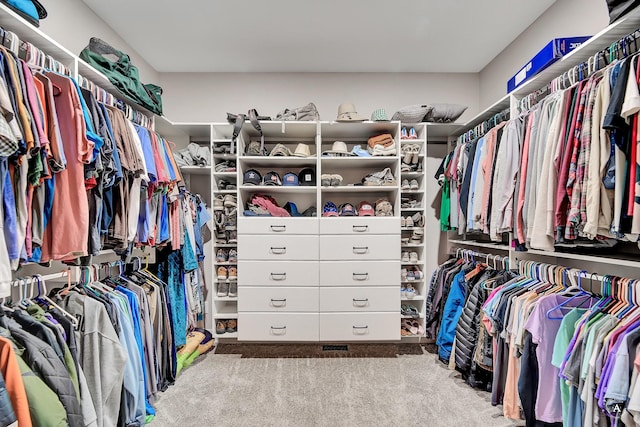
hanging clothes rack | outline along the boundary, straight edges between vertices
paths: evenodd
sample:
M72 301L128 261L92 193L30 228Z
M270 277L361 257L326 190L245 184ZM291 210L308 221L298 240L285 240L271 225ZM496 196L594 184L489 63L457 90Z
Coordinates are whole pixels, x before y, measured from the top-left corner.
M501 123L510 119L510 110L506 109L494 115L494 116L482 122L458 137L457 142L459 144L472 141L479 138L483 136L493 128L497 126Z

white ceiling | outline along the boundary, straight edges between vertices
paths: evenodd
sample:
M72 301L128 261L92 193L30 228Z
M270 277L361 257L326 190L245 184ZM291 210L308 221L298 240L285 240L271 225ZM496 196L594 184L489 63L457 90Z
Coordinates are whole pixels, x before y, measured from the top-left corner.
M478 72L545 11L555 0L245 0L82 0L159 72Z

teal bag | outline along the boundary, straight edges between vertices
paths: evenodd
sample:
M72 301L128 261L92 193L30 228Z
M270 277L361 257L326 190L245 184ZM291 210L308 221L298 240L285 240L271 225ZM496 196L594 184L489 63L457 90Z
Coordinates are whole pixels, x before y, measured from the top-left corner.
M158 115L162 115L162 88L154 84L143 84L140 82L138 69L132 64L128 55L114 48L98 38L92 37L89 44L80 54L79 57L109 78L110 82L120 90L125 95L147 109ZM106 57L106 55L115 57L113 60Z

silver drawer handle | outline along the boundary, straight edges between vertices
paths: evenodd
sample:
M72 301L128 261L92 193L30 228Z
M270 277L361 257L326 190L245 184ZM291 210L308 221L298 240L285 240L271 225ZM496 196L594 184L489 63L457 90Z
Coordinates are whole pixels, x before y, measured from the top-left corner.
M278 281L282 281L286 280L286 277L287 273L285 272L283 273L270 273L270 276L273 280Z
M361 335L367 334L368 332L368 326L353 326L353 330L354 334Z
M368 298L363 299L359 299L353 298L353 300L354 306L361 307L367 306L369 301Z
M353 247L353 253L356 254L366 254L368 251L368 247L366 246L362 247Z
M286 306L286 298L284 299L271 299L271 305L275 307L282 307Z
M272 231L277 232L282 232L286 231L286 225L271 225L270 228Z
M365 281L368 280L368 273L354 273L356 272L352 273L353 280L361 281Z
M271 326L271 330L273 334L278 335L285 335L286 333L286 326L281 326L275 327L277 326Z
M353 225L352 227L354 232L366 232L368 229L368 225Z
M286 247L270 247L270 250L272 254L286 254Z

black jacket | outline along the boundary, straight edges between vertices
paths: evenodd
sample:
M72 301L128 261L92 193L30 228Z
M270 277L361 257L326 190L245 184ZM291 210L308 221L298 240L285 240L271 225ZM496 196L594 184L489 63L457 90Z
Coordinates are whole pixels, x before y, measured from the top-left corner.
M47 343L25 331L17 322L3 314L0 317L0 325L6 328L10 331L11 335L19 344L25 348L24 357L25 361L34 372L57 394L67 413L67 420L70 427L84 427L83 417L80 402L76 394L75 389L66 367L52 348Z

